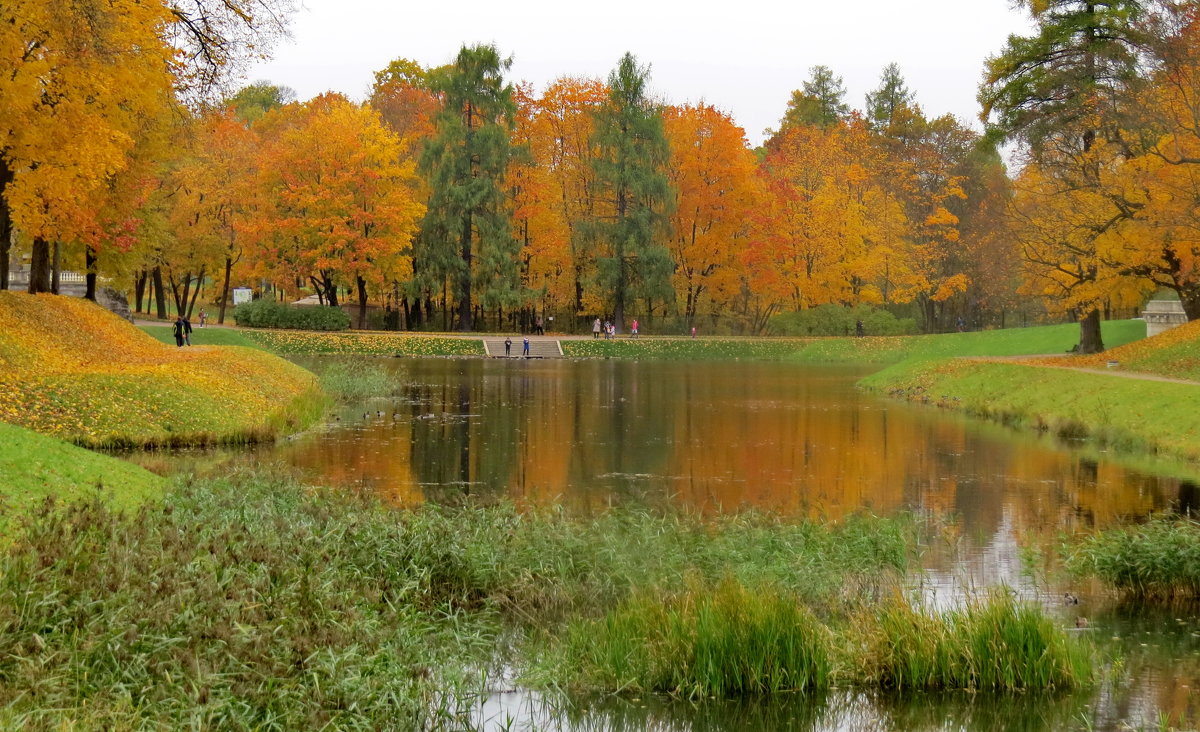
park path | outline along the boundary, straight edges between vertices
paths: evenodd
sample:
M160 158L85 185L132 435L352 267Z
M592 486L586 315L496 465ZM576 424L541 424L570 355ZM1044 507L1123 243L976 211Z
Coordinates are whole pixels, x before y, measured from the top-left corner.
M1200 386L1200 381L1170 377L1146 372L1131 371L1115 369L1103 369L1082 367L1041 362L1031 363L1028 359L1066 359L1071 357L1058 354L1047 355L1001 356L979 356L961 357L968 360L1015 363L1026 366L1057 369L1137 380Z

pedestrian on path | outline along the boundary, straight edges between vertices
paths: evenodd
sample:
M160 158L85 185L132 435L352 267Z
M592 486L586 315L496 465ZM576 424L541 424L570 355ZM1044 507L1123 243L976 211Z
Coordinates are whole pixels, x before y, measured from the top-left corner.
M199 315L199 327L202 328L206 327L207 315L206 310L202 309Z
M190 342L190 336L193 331L193 329L188 318L184 316L183 321L183 335L185 344L190 347L192 345Z
M601 322L600 318L596 318L593 324L593 338L598 339L600 335L601 329Z
M538 316L536 319L536 330L538 335L544 335L544 322L542 316Z
M639 324L637 319L633 319L631 326L631 338L638 338L639 328Z
M530 342L528 336L523 337L523 357L529 357L530 353Z
M505 342L505 356L508 357L511 355L511 349L512 341L511 336L507 336Z
M184 343L184 323L182 317L177 315L177 317L173 325L173 334L176 341L177 347L182 347Z

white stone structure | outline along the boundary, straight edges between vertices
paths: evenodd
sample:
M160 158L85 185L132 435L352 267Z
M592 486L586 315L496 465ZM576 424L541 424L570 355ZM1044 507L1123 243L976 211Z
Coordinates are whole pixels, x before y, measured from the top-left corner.
M1152 300L1147 303L1142 313L1147 329L1147 337L1156 335L1188 321L1181 302L1177 300Z

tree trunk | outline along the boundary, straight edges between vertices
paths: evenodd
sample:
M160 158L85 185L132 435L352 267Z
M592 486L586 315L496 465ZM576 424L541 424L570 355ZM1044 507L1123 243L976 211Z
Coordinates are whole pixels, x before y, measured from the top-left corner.
M360 275L356 279L359 300L358 327L359 331L365 329L367 307L367 292L365 280Z
M461 245L461 255L464 266L459 279L458 295L458 320L457 331L471 331L474 327L472 304L472 238L471 217L469 213L464 219L460 241Z
M166 301L162 278L161 267L157 266L152 270L152 282L155 295L155 300L157 317L161 319L166 319L167 315Z
M147 282L147 274L145 270L139 270L135 276L134 288L135 298L135 313L143 313L143 299L145 294L145 290Z
M10 254L12 239L12 228L11 211L7 202L6 193L7 186L15 179L15 173L9 166L7 160L0 159L0 290L8 290L10 279Z
M50 247L44 238L36 237L32 243L28 290L29 294L34 294L50 292L51 276Z
M1080 341L1077 352L1084 354L1101 353L1104 349L1101 332L1101 321L1099 309L1093 308L1080 322Z
M222 292L219 311L218 324L224 324L225 314L229 296L230 279L231 277L232 260L231 256L227 255L225 261L225 266Z
M53 245L52 253L51 286L51 292L56 295L61 293L60 287L61 283L61 242L56 240Z
M97 257L95 252L90 245L85 245L86 278L86 287L85 298L96 303L97 263Z
M1182 306L1189 322L1195 320L1200 319L1200 288L1192 287L1177 290Z
M185 317L190 319L194 310L195 304L201 292L205 276L205 266L202 266L196 281L196 285L190 300L187 304L187 308Z

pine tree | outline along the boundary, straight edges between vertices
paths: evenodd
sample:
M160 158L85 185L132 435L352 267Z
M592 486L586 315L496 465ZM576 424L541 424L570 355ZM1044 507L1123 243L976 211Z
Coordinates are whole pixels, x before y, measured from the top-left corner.
M596 113L593 142L597 150L593 163L595 193L601 212L580 229L586 245L595 248L597 267L596 284L603 291L612 293L613 311L616 323L623 324L626 306L636 298L667 298L672 296L671 279L673 264L665 244L671 195L665 169L670 155L660 108L646 96L649 67L639 67L634 57L626 52L608 78L609 102Z
M809 80L804 82L801 89L793 92L781 124L781 129L796 125L804 125L820 127L825 129L830 128L849 115L849 107L844 101L846 92L842 77L835 76L829 67L822 65L811 66Z
M887 130L890 126L897 110L904 107L911 107L915 100L914 94L908 89L899 67L896 63L889 63L882 72L878 88L866 95L866 112L867 118L876 130Z
M466 331L474 328L473 293L480 290L480 302L486 309L517 301L517 243L512 234L503 180L514 153L510 143L516 109L511 85L504 82L502 74L511 66L511 59L501 59L495 46L462 47L453 65L434 75L430 86L442 97L443 105L435 120L435 133L421 156L420 169L430 187L428 210L414 245L414 269L419 273L418 287L432 291L448 278L452 282L458 310L457 329Z

